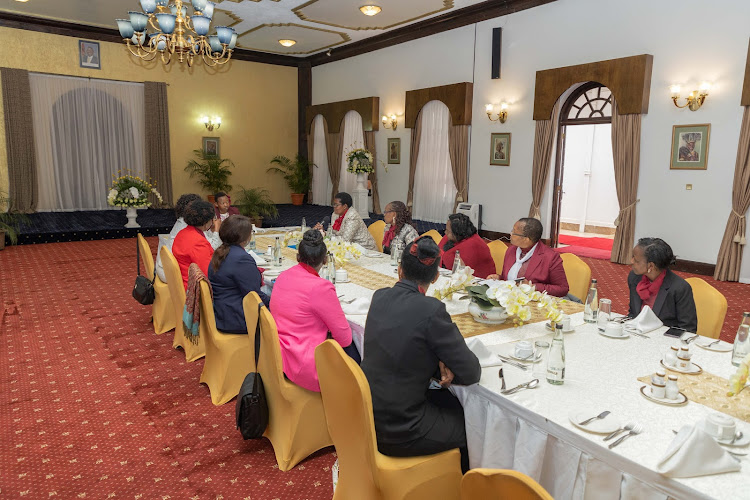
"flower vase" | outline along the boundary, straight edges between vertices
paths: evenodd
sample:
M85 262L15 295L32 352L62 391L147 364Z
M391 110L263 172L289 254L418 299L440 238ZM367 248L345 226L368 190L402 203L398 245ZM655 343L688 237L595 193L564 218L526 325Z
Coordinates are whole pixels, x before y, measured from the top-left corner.
M489 309L483 309L473 300L469 303L468 311L476 322L487 324L501 324L505 322L508 317L508 315L504 307L498 306L494 306Z
M137 209L134 207L128 207L126 210L126 216L129 222L124 226L127 228L140 228L141 226L136 222L137 216Z
M367 180L368 174L364 173L357 173L357 184L356 189L359 190L367 190Z

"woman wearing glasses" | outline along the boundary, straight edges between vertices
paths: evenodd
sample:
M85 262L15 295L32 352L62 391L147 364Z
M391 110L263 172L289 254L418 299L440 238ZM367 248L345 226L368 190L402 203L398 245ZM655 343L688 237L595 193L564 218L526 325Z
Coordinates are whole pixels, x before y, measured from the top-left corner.
M416 240L419 235L412 222L411 213L403 202L399 201L393 201L385 207L384 216L384 222L386 223L382 244L384 253L391 254L391 247L394 247L398 242L402 248Z
M352 208L352 198L350 194L343 192L335 194L333 208L334 210L332 218L332 235L341 237L344 240L353 243L357 243L368 250L377 250L374 240L358 211ZM323 230L323 226L319 223L313 228Z

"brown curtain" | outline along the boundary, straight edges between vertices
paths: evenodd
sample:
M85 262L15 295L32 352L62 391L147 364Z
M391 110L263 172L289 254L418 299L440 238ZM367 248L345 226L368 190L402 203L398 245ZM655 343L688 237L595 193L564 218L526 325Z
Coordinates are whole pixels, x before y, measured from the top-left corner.
M612 122L611 131L616 190L620 209L618 216L615 222L616 228L610 262L625 264L631 263L635 229L637 194L639 175L641 123L641 114L634 114L620 115L617 110L617 104L613 97L612 104Z
M551 118L546 120L537 120L535 126L535 134L532 173L532 201L529 213L529 217L533 217L541 220L541 213L540 208L546 188L549 174L551 158L554 142L558 116L559 100L553 108Z
M421 139L422 119L421 110L417 117L414 128L413 128L411 133L410 156L409 179L407 198L407 206L410 210L413 205L415 175L417 164L417 160L419 153L419 146Z
M9 211L30 213L36 210L38 198L37 173L32 115L31 95L28 71L19 69L1 68L0 73L5 126L7 160L9 180Z
M309 181L308 198L308 203L312 203L313 194L312 196L313 185L312 182L314 173L313 172L314 168L317 168L313 164L315 128L315 119L313 119L307 140L307 158L310 163L309 175L310 183Z
M451 125L449 128L449 151L452 168L454 183L457 190L453 211L455 212L458 203L468 201L468 161L469 125Z
M156 182L156 188L162 196L164 205L173 206L169 121L169 115L166 83L160 82L144 82L145 113L148 118L145 123L145 162L147 176ZM152 205L157 206L158 201L153 194L149 196Z
M368 176L371 186L373 205L373 212L377 214L381 214L378 186L377 173L376 169L377 161L375 139L374 131L364 131L364 142L365 148L373 154L373 165L375 168L372 173Z
M343 133L343 123L339 133L328 133L328 128L326 123L324 120L324 129L326 133L326 141L329 173L331 178L332 184L331 203L333 203L333 196L337 193L340 179L341 158L342 152L341 140Z
M746 221L745 214L750 206L750 106L745 106L736 160L732 192L732 209L729 216L717 259L714 278L723 281L739 281L743 247L746 243Z

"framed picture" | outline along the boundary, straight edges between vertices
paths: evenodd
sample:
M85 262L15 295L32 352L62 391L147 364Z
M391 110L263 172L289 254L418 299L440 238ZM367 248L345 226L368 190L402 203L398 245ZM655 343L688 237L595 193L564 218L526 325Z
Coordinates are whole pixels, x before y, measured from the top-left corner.
M101 69L100 50L100 46L98 42L87 41L85 40L79 40L80 67L95 69Z
M695 125L675 125L673 127L670 169L704 170L707 169L707 161L709 146L710 124L697 124Z
M387 142L388 146L388 164L400 164L401 148L401 142L400 138L388 138Z
M205 154L220 156L220 139L217 137L203 137L203 150Z
M511 144L511 133L492 133L491 136L490 165L505 166L510 166Z

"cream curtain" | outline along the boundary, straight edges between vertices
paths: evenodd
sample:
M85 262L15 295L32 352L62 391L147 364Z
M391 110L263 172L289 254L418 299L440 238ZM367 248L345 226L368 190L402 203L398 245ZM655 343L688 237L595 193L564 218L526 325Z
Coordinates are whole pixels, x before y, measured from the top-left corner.
M162 197L164 206L173 206L170 141L169 117L166 82L145 82L143 91L145 104L144 116L149 116L149 120L145 120L145 167L147 176L156 183L156 187ZM158 199L153 194L149 197L153 206L158 206Z
M334 195L338 192L340 169L339 169L341 154L341 134L343 131L343 122L342 125L342 130L338 133L329 133L326 121L324 119L324 129L326 133L326 142L328 161L328 167L332 185L331 190L331 197L330 202L332 205Z
M743 247L746 243L746 219L745 215L750 206L750 106L745 106L741 128L735 168L732 192L732 209L729 216L717 259L714 278L723 281L738 281L740 275Z
M468 201L468 166L469 144L469 125L454 125L451 123L449 130L449 149L453 178L456 189L456 194L453 209L453 213L457 209L458 203Z
M325 119L322 115L317 115L313 123L314 130L313 139L309 144L313 146L313 150L310 157L316 166L313 168L312 185L312 192L311 203L319 205L329 205L330 189L330 175L328 165L328 151L326 143L326 134L327 125Z
M368 177L371 184L372 200L372 211L377 214L383 213L381 212L378 188L377 171L377 157L374 131L365 131L364 136L365 148L373 154L373 172Z
M307 158L311 163L309 171L309 186L307 196L308 203L313 203L314 178L316 167L315 169L314 153L315 147L314 143L317 115L311 124L311 128L307 136Z
M351 110L344 116L342 131L342 147L343 151L340 162L340 169L339 192L346 192L353 195L357 182L357 174L351 173L347 171L348 164L346 156L354 149L360 149L364 148L364 135L361 115L357 111Z
M421 139L422 119L422 114L420 110L417 117L414 128L412 127L410 149L410 156L409 179L407 199L407 207L411 208L413 205L414 191L415 175L416 171Z
M34 126L32 116L31 91L28 71L19 69L1 68L0 74L4 115L9 186L8 194L10 199L9 210L21 212L33 212L37 209L38 196L37 165L34 141Z
M559 101L555 105L552 111L552 118L545 120L540 120L536 121L532 173L532 201L529 213L529 217L533 217L541 220L541 213L540 209L546 187L550 169L550 165L555 136L556 128L558 120Z
M639 176L641 121L641 114L634 114L620 115L617 110L617 104L613 97L612 102L612 124L611 128L616 190L620 209L619 215L615 221L616 229L610 261L626 265L631 263L635 229L637 194Z

